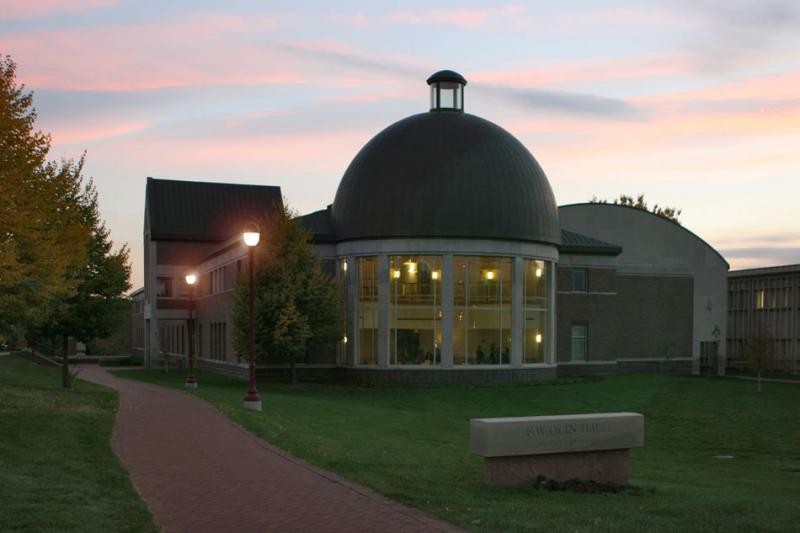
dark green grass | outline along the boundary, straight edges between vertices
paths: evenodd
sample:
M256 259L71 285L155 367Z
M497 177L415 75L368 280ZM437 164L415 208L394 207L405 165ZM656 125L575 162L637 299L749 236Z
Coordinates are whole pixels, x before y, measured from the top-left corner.
M108 389L81 381L76 382L73 391L62 390L60 369L37 366L24 359L13 356L0 357L0 531L46 531L137 532L158 531L149 512L132 485L128 474L110 448L110 438L117 407L117 394Z
M246 384L201 372L196 394L213 402L222 412L272 443L311 462L369 486L388 497L475 531L716 531L799 531L800 517L800 385L767 384L760 395L752 382L725 379L634 375L568 383L504 386L391 387L375 388L334 385L307 385L261 384L264 406L263 413L246 412L240 407ZM645 414L646 445L631 452L632 489L622 494L579 494L530 489L497 489L483 485L482 460L468 452L468 419L475 417L517 416L615 411L633 411ZM182 388L182 372L129 371L119 375ZM733 455L734 459L717 459L717 455Z

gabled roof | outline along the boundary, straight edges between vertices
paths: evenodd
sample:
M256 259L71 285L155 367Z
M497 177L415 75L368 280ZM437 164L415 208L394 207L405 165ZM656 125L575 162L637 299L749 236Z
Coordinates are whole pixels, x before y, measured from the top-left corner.
M279 186L248 185L156 179L147 177L145 231L149 231L152 240L162 240L223 241L240 232L249 221L260 218L283 201Z
M620 246L613 244L581 234L572 231L561 229L561 242L560 253L565 254L586 254L609 255L618 255L623 251Z

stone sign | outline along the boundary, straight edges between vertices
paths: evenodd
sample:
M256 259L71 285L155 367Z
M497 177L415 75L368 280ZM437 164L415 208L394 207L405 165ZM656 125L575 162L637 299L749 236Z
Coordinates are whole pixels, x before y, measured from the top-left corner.
M489 483L497 485L514 486L529 484L541 477L556 481L578 480L626 486L629 477L628 450L633 447L642 447L644 443L644 417L637 413L603 413L596 414L482 419L470 420L470 451L485 458L486 478Z

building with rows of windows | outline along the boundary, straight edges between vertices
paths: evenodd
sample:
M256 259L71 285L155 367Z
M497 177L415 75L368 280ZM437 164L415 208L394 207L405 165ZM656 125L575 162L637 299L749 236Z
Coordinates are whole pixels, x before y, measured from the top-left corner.
M713 351L720 370L724 369L725 344L727 263L713 248L677 223L636 208L594 203L558 207L546 175L534 157L516 138L495 124L464 112L465 79L453 71L440 71L429 78L431 110L403 119L381 131L360 150L344 173L332 205L302 217L317 252L341 287L347 318L340 339L327 350L306 356L305 371L343 376L361 382L475 382L538 379L573 373L602 373L645 370L698 372L702 353ZM196 299L198 357L200 364L228 372L245 372L241 355L233 352L231 340L232 292L247 256L239 235L246 221L281 201L279 188L148 179L145 214L145 289L139 293L141 335L133 342L151 366L170 354L180 358L186 353L186 288L181 276L190 269L201 274Z
M731 271L728 278L729 297L727 349L730 356L730 366L743 367L746 363L746 356L745 352L748 342L759 337L769 339L777 368L797 373L800 368L800 265L781 266Z

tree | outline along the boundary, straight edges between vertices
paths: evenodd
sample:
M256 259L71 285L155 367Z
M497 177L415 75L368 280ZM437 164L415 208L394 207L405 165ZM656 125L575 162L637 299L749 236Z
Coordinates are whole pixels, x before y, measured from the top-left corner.
M85 261L89 232L82 223L77 201L80 195L80 183L75 181L72 162L63 161L59 164L47 161L51 137L34 128L37 114L33 106L33 95L16 82L16 65L8 55L0 59L0 178L3 200L0 204L0 336L27 337L29 330L43 325L65 298L74 292L77 283L71 274Z
M762 391L762 372L773 368L775 363L774 348L774 340L765 325L759 324L756 328L755 332L752 338L748 340L744 348L744 356L747 364L750 369L757 372L758 392Z
M129 252L125 244L114 252L109 232L99 214L98 195L92 179L86 183L80 202L80 206L84 225L91 233L87 248L87 260L76 273L77 288L73 295L66 300L68 313L64 321L64 332L87 344L90 340L109 336L124 320L129 309L129 303L124 293L130 289L130 275ZM83 157L74 169L79 176L83 165Z
M83 173L85 154L78 160L47 161L51 138L33 128L37 117L32 94L16 83L16 64L7 56L0 60L0 181L3 185L3 200L0 204L0 336L24 336L34 348L38 339L58 337L62 342L64 361L63 384L68 387L71 380L67 364L67 340L70 336L84 342L110 334L124 318L126 307L124 294L129 288L130 269L127 246L113 252L108 231L100 217L97 192L91 179L84 184Z
M63 370L63 387L70 387L70 381L67 356L68 338L72 337L81 342L88 343L92 340L110 335L125 319L129 306L125 293L130 287L129 251L125 245L114 251L109 232L100 216L97 192L93 182L90 178L75 199L81 223L90 236L85 245L84 261L67 273L74 290L50 309L50 313L38 324L37 337L58 337L62 340ZM84 181L82 173L85 157L75 162L63 162L62 172L69 175L69 179L80 187Z
M679 224L680 224L679 216L683 211L675 207L661 206L655 204L652 209L649 209L644 194L640 194L636 197L621 194L618 198L614 199L612 203L618 205L628 206L650 212ZM598 199L596 196L592 198L591 203L600 203L605 204L609 201L605 199Z
M316 256L310 244L310 236L286 205L276 205L274 210L259 222L263 241L256 250L255 301L255 353L259 361L289 361L291 368L292 383L296 380L294 365L297 358L342 336L339 295L334 279L323 272L321 260ZM249 312L248 301L249 289L247 278L243 276L237 287L234 311L234 344L239 353L248 354Z

